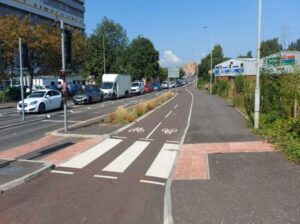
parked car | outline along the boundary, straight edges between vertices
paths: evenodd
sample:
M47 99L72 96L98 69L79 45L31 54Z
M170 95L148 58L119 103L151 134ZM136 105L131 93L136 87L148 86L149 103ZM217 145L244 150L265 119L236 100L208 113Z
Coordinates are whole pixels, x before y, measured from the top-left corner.
M133 82L131 86L131 93L134 94L143 94L145 93L145 89L144 89L145 87L143 82L137 81L135 82Z
M164 89L168 89L169 87L169 85L167 81L163 81L161 86L163 90Z
M154 91L158 91L161 90L161 84L159 83L154 83L153 82L152 87Z
M59 88L57 86L53 85L46 85L44 86L43 87L43 88L48 89L55 90L59 91Z
M169 83L169 87L171 88L175 88L176 87L176 83L173 81Z
M61 109L63 108L63 104L62 97L60 92L56 90L52 90L46 89L45 90L41 90L34 92L27 97L24 101L24 110L26 113L35 112L41 113L41 114L47 111L57 109ZM22 101L19 101L17 108L18 112L22 112Z
M153 89L151 85L147 84L146 84L144 89L146 93L148 93L153 92Z
M95 87L85 87L87 88L83 89L74 95L73 100L74 104L84 103L88 103L99 102L103 101L104 97L104 95L102 91L99 88Z

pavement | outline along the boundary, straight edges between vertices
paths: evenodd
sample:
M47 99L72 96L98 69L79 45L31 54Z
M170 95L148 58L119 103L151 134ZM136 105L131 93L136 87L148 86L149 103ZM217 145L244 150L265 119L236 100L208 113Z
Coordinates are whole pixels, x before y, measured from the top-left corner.
M300 166L289 162L282 153L275 151L273 146L251 132L247 127L246 120L231 106L217 96L212 96L200 91L192 90L195 97L190 125L174 172L171 191L173 224L194 223L212 224L219 223L225 224L242 223L300 223Z

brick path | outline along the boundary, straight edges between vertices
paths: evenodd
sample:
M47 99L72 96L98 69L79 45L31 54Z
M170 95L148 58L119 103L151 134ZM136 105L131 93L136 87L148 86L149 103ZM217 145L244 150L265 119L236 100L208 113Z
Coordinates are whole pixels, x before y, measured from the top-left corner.
M212 143L190 144L184 145L181 152L177 165L174 178L176 180L185 180L200 179L205 180L210 178L209 173L208 154L215 153L240 153L263 152L270 152L274 151L274 147L270 144L262 141L254 141L250 142L240 142L218 143Z

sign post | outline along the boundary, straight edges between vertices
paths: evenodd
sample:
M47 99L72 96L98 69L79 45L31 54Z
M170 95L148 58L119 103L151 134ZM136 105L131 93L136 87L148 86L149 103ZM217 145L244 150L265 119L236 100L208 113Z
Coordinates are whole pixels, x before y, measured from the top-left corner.
M22 41L20 36L19 38L19 51L20 67L20 85L21 91L22 107L22 121L26 120L25 119L24 106L24 93L23 76L23 57L22 53L23 55L22 48Z
M64 131L66 132L68 131L67 116L67 96L66 81L65 64L65 38L64 27L64 23L62 19L61 22L61 41L62 59L62 67L61 74L63 81L63 89L62 91L63 95L64 113Z

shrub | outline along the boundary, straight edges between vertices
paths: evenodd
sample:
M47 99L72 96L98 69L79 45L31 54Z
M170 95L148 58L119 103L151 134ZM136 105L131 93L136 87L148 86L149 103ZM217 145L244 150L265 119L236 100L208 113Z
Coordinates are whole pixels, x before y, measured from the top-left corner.
M9 97L8 97L6 92L5 91L1 91L0 94L0 103L4 103L9 101Z
M145 104L141 103L137 104L135 108L136 114L138 117L139 117L145 114L147 111Z
M157 106L157 100L153 99L151 101L150 99L147 103L147 109L150 111L156 108Z
M228 82L229 81L221 80L219 81L215 84L213 85L212 92L213 94L217 94L221 96L226 97L228 96L230 86Z

